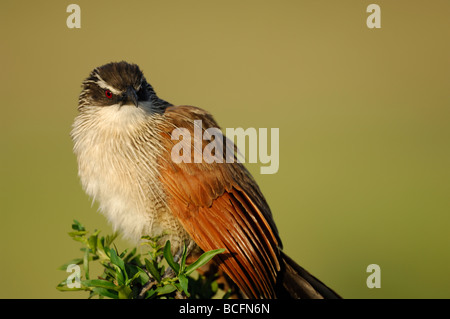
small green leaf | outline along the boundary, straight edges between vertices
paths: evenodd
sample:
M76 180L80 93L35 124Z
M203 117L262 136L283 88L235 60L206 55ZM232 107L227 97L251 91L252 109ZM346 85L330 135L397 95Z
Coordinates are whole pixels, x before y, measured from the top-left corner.
M156 290L157 294L160 295L169 294L176 290L176 287L170 284L159 287Z
M116 249L110 249L110 256L111 262L115 265L116 265L123 271L125 271L125 268L123 260L118 256L115 250Z
M179 272L180 268L179 264L174 261L171 251L171 245L169 240L168 240L165 245L163 255L169 265L174 271L177 275Z
M146 284L150 279L150 278L147 274L146 272L142 271L140 271L140 283L142 286Z
M178 277L181 288L189 298L190 295L188 291L188 279L183 274L179 274Z
M146 267L146 268L155 280L159 282L161 281L161 277L158 271L153 262L151 262L147 259L144 259Z
M86 248L83 260L83 266L85 273L85 277L88 281L90 279L89 276L89 250L87 249Z
M72 225L72 229L78 231L85 231L85 229L83 225L81 223L74 219L73 221L74 223Z
M94 280L85 280L81 281L81 284L86 287L98 287L102 288L111 289L117 290L119 288L115 284L109 281L100 279L96 279Z
M93 254L96 254L97 246L97 235L93 235L88 238L88 245L91 250Z
M69 234L69 236L73 237L86 235L88 232L89 231L84 231L85 230L81 231L75 231L67 233Z
M75 236L71 238L74 240L80 242L83 244L87 244L87 238L86 240L85 236Z
M187 267L184 274L188 275L198 268L204 265L210 261L215 255L222 253L226 250L224 249L218 249L210 251L204 253L194 262Z

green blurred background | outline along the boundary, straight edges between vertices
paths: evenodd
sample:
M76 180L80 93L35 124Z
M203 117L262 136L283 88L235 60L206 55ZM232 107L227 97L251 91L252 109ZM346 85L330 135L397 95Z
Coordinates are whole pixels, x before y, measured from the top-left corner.
M346 298L450 298L450 146L450 1L235 1L18 1L2 0L0 6L1 57L0 66L1 116L0 139L1 145L0 298L62 298L87 297L85 293L60 293L54 287L68 275L56 267L80 255L79 246L67 236L72 220L77 218L91 230L100 229L107 235L112 229L81 189L69 134L76 111L81 82L93 68L111 61L125 60L139 64L161 97L174 103L195 105L211 111L222 127L280 128L280 169L276 175L261 175L257 164L248 165L271 206L287 253ZM373 2L381 6L382 29L368 29L366 7ZM68 29L66 7L73 2L81 6L81 29ZM373 263L381 266L381 289L368 289L366 267ZM122 241L118 244L125 249L128 243Z

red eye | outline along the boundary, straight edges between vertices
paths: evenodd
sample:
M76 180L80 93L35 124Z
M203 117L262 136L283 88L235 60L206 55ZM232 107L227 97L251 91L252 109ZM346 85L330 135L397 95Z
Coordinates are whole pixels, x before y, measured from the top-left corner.
M111 91L109 90L105 90L105 96L109 99L111 99L113 95Z

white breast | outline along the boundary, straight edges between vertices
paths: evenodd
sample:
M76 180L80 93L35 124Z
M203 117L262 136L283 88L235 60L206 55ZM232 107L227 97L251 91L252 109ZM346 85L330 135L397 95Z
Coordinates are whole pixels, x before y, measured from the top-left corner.
M104 213L115 229L123 232L124 236L136 242L145 234L154 235L161 232L163 227L154 221L158 211L167 210L164 206L164 195L158 179L157 158L157 149L153 146L155 135L149 121L149 114L144 109L129 105L120 106L100 107L83 110L75 120L71 134L74 141L74 152L78 158L79 174L84 191L100 204L100 211Z

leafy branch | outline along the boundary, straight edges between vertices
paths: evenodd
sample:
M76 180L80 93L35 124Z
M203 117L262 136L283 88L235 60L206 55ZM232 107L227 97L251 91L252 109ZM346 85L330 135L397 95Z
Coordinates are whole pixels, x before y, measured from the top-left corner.
M224 292L220 290L217 281L217 274L205 276L195 271L200 267L206 264L216 255L225 252L224 248L205 252L194 262L188 265L186 263L187 252L185 247L178 263L172 254L170 241L166 241L164 247L158 244L160 237L152 238L148 236L142 237L144 245L148 245L150 250L142 256L137 253L137 248L120 252L114 244L117 234L100 236L100 231L96 230L91 236L82 224L75 220L68 236L84 245L81 249L83 256L72 260L58 268L67 272L71 269L78 269L80 273L75 273L59 283L56 288L61 291L89 291L89 299L94 297L120 299L146 299L151 298L155 299L190 298L200 299L218 297L228 298L230 291ZM95 279L91 279L90 266L94 262L99 263L103 269L102 274Z

